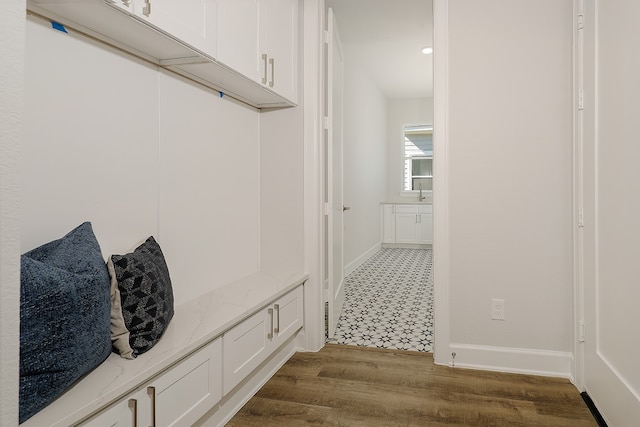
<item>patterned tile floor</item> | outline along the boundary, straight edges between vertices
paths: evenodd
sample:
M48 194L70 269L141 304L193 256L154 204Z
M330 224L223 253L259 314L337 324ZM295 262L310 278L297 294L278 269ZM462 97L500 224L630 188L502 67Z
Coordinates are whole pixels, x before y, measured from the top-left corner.
M345 279L345 302L338 323L334 338L326 341L332 343L372 347L430 352L433 348L433 294L432 249L383 248L371 257Z

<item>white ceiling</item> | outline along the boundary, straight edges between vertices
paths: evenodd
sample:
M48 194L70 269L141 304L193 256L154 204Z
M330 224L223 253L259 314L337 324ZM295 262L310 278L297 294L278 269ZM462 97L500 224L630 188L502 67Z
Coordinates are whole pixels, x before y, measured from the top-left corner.
M345 61L359 61L362 67L377 83L382 92L390 99L424 97L433 97L433 85L432 55L423 55L420 50L426 46L432 46L432 0L327 0L326 4L334 10L342 43L346 50Z

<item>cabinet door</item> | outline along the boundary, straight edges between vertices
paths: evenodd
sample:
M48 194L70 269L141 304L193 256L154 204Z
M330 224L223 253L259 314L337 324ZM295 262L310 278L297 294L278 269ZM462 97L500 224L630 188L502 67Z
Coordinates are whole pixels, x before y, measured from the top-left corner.
M260 5L259 0L215 0L217 11L217 60L254 81L261 83L267 80L265 63L267 59L262 59L261 55L262 49L260 27Z
M395 230L395 205L391 204L384 204L383 207L383 230L382 243L396 243Z
M134 12L133 0L104 0L106 4L121 9L130 13Z
M264 45L262 54L267 54L267 86L279 94L292 101L297 102L298 46L298 0L262 0L262 25Z
M418 243L418 213L401 213L396 210L396 240L395 238L396 243Z
M273 305L275 318L274 323L274 332L277 338L275 345L279 345L295 334L303 325L303 289L301 286L277 300Z
M216 9L215 0L134 0L134 10L137 17L179 40L184 42L200 50L211 57L215 57L217 53Z
M273 308L265 308L226 332L223 337L223 394L227 394L268 357L273 339L273 327L274 317Z
M422 213L419 217L419 239L418 243L425 244L433 244L433 236L432 213Z
M151 406L151 413L156 419L150 425L169 426L191 426L222 398L222 339L218 338L174 366L151 382L147 388Z
M85 422L78 424L78 426L87 427L130 427L144 425L149 425L150 421L148 407L148 399L144 390L140 390L132 393Z

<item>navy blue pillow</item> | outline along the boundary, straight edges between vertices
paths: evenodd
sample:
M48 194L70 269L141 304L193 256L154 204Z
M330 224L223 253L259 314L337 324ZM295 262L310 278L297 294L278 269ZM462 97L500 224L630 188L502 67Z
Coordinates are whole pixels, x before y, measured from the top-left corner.
M46 244L22 255L21 262L19 420L21 424L46 406L77 380L103 362L111 353L110 326L110 282L108 272L90 222L85 222L60 239Z

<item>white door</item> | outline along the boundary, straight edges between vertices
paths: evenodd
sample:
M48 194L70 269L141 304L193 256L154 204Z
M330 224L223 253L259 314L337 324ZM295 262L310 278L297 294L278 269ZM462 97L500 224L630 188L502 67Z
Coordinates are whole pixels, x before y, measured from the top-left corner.
M582 308L584 325L578 324L578 342L585 341L577 346L578 378L584 377L583 388L591 398L609 426L638 426L640 418L640 371L637 360L640 344L637 332L640 323L638 274L635 268L640 252L637 242L640 238L637 215L640 205L637 183L640 178L635 160L640 153L636 142L637 116L640 110L635 100L639 92L635 84L640 66L640 55L636 52L630 53L618 51L619 45L640 34L635 22L625 18L640 14L640 4L631 0L624 2L597 2L586 0L585 4L584 29L579 31L578 54L578 79L584 89L584 108L578 111L578 159L582 161L576 165L576 189L578 206L584 209L579 218L577 237L579 277L584 283L582 302L578 298L578 309ZM597 76L592 63L597 63ZM583 354L584 366L579 366Z
M343 59L342 50L333 12L330 8L327 17L327 25L328 29L326 86L327 90L327 115L329 125L327 131L327 186L329 207L328 212L328 290L328 336L333 338L344 300L344 287L343 234L344 230L343 221L343 127L342 123L343 115Z

